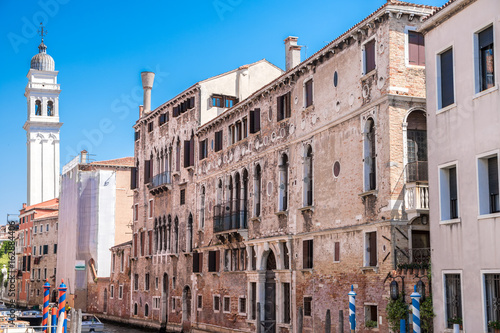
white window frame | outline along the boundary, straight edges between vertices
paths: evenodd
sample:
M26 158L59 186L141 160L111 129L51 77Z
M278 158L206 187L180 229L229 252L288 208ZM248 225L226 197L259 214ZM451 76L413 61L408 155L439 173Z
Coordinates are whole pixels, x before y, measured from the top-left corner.
M361 75L364 76L378 69L377 62L378 64L377 47L377 40L375 35L368 39L363 42L361 46L361 65L362 63L361 70ZM368 72L366 72L366 65L365 46L366 44L372 41L373 39L374 41L374 49L375 67L372 71Z
M203 296L202 294L198 294L196 300L196 305L197 311L202 311L203 309ZM201 296L201 299L202 307L199 307L199 303L198 300Z
M436 114L444 112L453 108L457 106L456 81L456 49L453 41L452 43L447 45L447 46L436 52L435 56L436 62L436 77L435 75L436 83ZM441 107L441 55L452 48L453 73L453 83L454 99L453 103L445 107Z
M229 296L225 296L224 295L222 304L223 310L222 308L223 312L224 313L228 314L231 313L231 297ZM229 299L229 310L227 310L225 309L226 299Z
M153 199L150 199L148 202L148 219L152 219L154 215L154 210Z
M494 213L490 213L490 200L488 192L489 188L488 170L487 161L488 159L496 156L500 160L500 150L496 150L490 151L476 156L477 162L477 166L476 170L477 174L477 193L478 219L482 219L496 217L500 216L500 212ZM500 163L498 163L498 170L497 170L499 181L500 183ZM484 189L486 186L486 193L484 193Z
M367 307L371 306L375 306L377 309L377 313L376 320L375 320L377 324L376 328L378 329L380 325L379 320L379 314L380 310L378 304L376 303L370 303L368 302L363 304L364 310L364 322L362 323L366 323L367 311Z
M481 25L481 27L476 28L473 37L473 54L472 58L474 63L473 62L474 74L474 88L473 94L474 98L476 98L495 90L498 90L499 86L498 83L497 70L498 56L494 56L496 55L496 26L493 19L489 21L486 25ZM480 82L480 76L481 74L479 70L480 65L479 52L479 33L491 27L492 27L493 33L494 60L494 69L495 85L492 87L481 91Z
M460 212L460 192L459 175L460 173L459 164L457 160L443 164L438 165L439 203L439 218L440 224L458 223L461 221ZM448 172L444 170L452 169L452 167L456 167L457 179L457 212L458 218L452 220L448 215L446 219L445 217L443 209L444 200L448 202L446 207L449 215L449 202L450 198L449 191L449 181L448 176L443 173Z
M303 79L303 86L302 88L303 92L302 97L303 95L303 109L305 109L314 105L315 100L314 97L314 89L315 91L313 76L312 74ZM306 97L306 83L310 81L312 81L312 103L310 106L306 106L307 102Z
M446 328L448 324L448 320L446 312L446 286L445 275L452 274L459 274L460 276L461 301L461 305L463 318L462 317L463 322L462 323L463 327L465 327L465 323L464 308L465 310L464 303L464 293L463 289L464 283L463 278L463 274L462 270L443 270L442 273L442 278L441 278L443 290L442 296L443 298L443 312L444 324L445 330L449 331L450 330Z
M378 267L379 259L378 251L377 250L379 242L378 239L378 231L375 229L371 230L366 230L363 235L364 237L363 242L364 246L363 249L364 253L363 260L363 266L366 267ZM369 253L367 250L368 246L369 248L369 243L368 234L371 233L375 233L376 238L377 248L374 250L378 252L376 253L377 261L377 265L375 266L370 266L370 256L372 248Z
M248 300L246 296L239 296L238 299L238 315L243 316L247 316L247 311L246 313L248 306ZM241 312L240 301L241 299L245 299L245 312Z
M171 298L171 312L176 312L177 302L177 297L173 296Z
M160 308L160 297L158 296L156 296L152 298L153 300L152 310L159 310Z
M221 298L219 294L216 294L212 295L212 306L214 313L219 313L221 311L220 306L221 308L221 301L220 303ZM215 298L218 297L219 301L218 305L219 309L217 311L215 308L215 303L216 305Z
M46 224L46 232L49 232L49 224Z
M409 62L409 33L410 31L414 32L418 32L418 27L414 26L405 26L404 32L405 42L405 63L406 67L413 68L425 68L425 66L417 65L411 65Z
M488 324L486 310L486 296L485 279L485 275L488 274L500 274L500 269L494 269L490 270L480 270L481 288L482 309L483 317L483 327L486 333L488 330Z
M119 284L119 288L118 299L121 299L119 300L123 299L123 287L125 287L121 284L120 286Z
M112 283L110 286L110 299L114 299L114 286Z

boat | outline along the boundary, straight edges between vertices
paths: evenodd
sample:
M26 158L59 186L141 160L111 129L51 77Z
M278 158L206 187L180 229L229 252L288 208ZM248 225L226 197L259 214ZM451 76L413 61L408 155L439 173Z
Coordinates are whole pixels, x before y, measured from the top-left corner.
M100 322L100 321L95 315L91 314L83 313L82 316L81 327L81 331L82 333L91 332L103 332L104 330L104 324Z
M41 311L37 310L27 310L20 313L16 318L20 320L29 322L30 326L41 326L43 317Z
M20 320L15 320L13 321L1 321L0 324L0 333L35 333L36 331L31 327L29 322Z

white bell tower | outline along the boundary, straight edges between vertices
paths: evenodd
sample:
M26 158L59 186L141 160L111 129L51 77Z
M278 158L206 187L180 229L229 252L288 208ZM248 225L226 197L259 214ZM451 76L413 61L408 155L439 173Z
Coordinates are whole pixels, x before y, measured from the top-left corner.
M27 75L29 81L25 90L25 96L27 100L27 120L23 127L27 133L27 205L32 205L55 198L59 196L59 179L60 159L59 136L61 124L59 120L59 100L60 86L57 82L58 71L55 71L55 63L51 56L46 53L47 48L43 42L44 29L41 27L42 42L39 46L39 53L32 58L30 69Z

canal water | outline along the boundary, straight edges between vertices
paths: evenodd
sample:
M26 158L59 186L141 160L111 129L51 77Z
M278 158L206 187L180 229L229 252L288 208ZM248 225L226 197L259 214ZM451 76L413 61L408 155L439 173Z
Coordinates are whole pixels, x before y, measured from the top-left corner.
M144 329L146 328L133 328L129 326L125 325L121 325L114 323L107 322L103 322L104 324L104 333L150 333L157 332L159 331Z

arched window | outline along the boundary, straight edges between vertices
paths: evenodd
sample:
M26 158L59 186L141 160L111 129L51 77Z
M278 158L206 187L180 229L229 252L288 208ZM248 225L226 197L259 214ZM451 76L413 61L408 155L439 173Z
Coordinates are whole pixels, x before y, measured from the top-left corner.
M173 249L174 253L178 253L179 251L179 223L177 215L174 220L174 240Z
M191 213L189 215L187 226L187 235L186 240L187 238L187 243L186 252L190 253L191 251L192 253L193 245L193 217Z
M180 140L181 139L177 138L176 151L176 171L179 172L180 170L181 146Z
M149 316L149 305L147 302L145 305L144 312L144 316L147 317Z
M427 142L426 119L425 112L417 109L409 114L406 121L406 150L407 162L406 177L408 182L424 181L428 181L427 170Z
M287 154L282 154L280 163L279 168L279 211L287 211L288 207L288 158Z
M242 209L241 210L241 217L242 221L240 227L240 228L245 229L247 229L248 211L248 171L245 169L242 174L242 186L241 205Z
M36 100L35 105L35 115L40 116L42 115L41 102L40 100Z
M166 238L167 252L170 253L172 248L171 245L171 227L172 223L171 219L171 215L168 215L167 225L166 230Z
M306 152L304 164L304 207L313 206L313 155L312 148L309 144L306 148Z
M54 106L52 101L48 101L47 106L47 116L53 116L54 114L54 109L53 111Z
M366 123L365 128L364 153L364 185L365 191L370 191L376 189L376 150L375 143L376 139L375 130L374 120L371 118L369 118Z
M201 189L200 208L200 229L204 229L205 219L205 188L203 185Z
M233 213L232 216L232 229L239 229L240 227L241 218L240 214L241 208L241 192L242 188L241 183L241 178L239 173L236 173L234 177L233 196L232 205L232 209Z
M136 315L138 314L138 307L137 303L134 303L134 309L133 314Z
M158 225L158 221L155 217L154 230L154 253L159 252L157 251L161 250L161 245L159 242L159 230L160 226ZM161 219L160 217L160 221L161 223Z
M259 217L261 213L261 179L262 177L260 164L255 167L254 180L254 215L255 217Z

